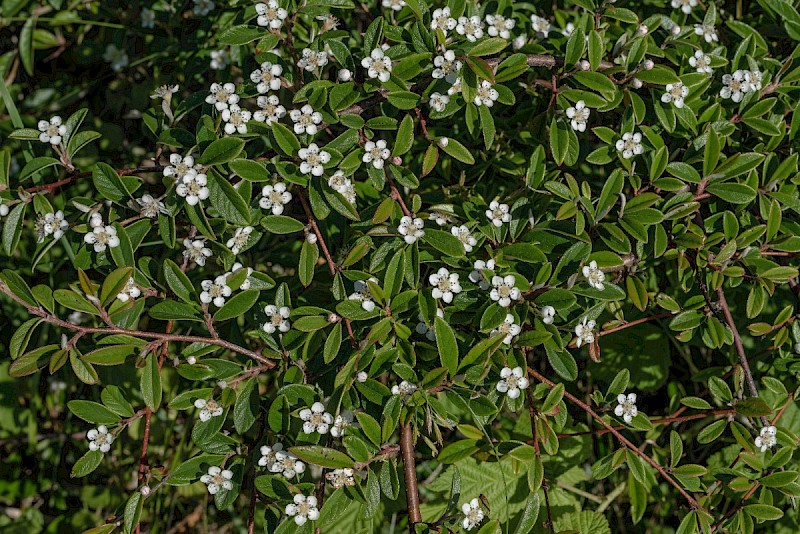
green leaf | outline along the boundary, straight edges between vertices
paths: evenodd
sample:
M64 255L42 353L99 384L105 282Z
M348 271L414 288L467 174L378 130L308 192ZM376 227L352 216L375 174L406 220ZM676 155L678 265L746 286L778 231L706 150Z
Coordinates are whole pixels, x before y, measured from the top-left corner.
M436 315L434 325L436 337L436 341L442 365L447 368L451 376L455 376L458 368L459 358L458 347L454 331L446 321Z
M465 146L455 139L448 138L448 143L439 142L439 147L446 153L457 160L469 165L475 164L475 160L472 154Z
M280 215L268 215L263 218L262 222L262 226L268 231L275 234L288 234L302 231L306 227L303 223L291 217Z
M259 400L258 381L255 379L251 379L245 382L235 402L233 414L235 430L240 434L243 434L249 430L255 422L259 414L260 409Z
M244 148L245 143L242 139L235 137L224 137L224 138L213 141L202 153L197 162L202 165L213 165L227 162L233 160L241 153Z
M11 256L16 249L19 242L23 226L25 212L28 204L23 202L15 206L8 216L3 222L2 231L2 240L3 250L7 256Z
M92 174L92 178L95 189L106 198L115 202L118 202L130 194L115 169L104 163L98 162L95 166Z
M319 246L315 243L311 244L308 240L304 240L301 249L298 271L299 278L303 286L309 286L313 279L317 262L319 258Z
M244 315L248 311L254 306L258 299L260 294L259 290L252 289L238 293L228 300L213 316L214 321L223 321Z
M20 58L24 68L28 75L33 76L34 72L34 52L33 39L34 29L36 21L36 17L28 17L20 32L18 49L19 49Z
M169 259L164 259L164 274L166 282L172 291L182 300L190 304L197 303L197 297L193 286L189 279L179 266Z
M418 94L408 91L393 91L386 95L388 102L398 109L403 110L409 110L414 108L418 105L420 98Z
M134 413L132 406L127 400L121 390L117 386L111 385L106 387L105 387L101 393L101 397L103 404L113 412L121 417L132 417Z
M466 253L461 241L450 233L439 230L431 229L427 229L422 239L426 243L430 245L437 250L450 257L464 257Z
M133 267L120 267L109 274L104 281L102 287L100 295L102 306L106 306L111 303L124 288L132 276L134 271Z
M559 121L554 117L551 123L549 131L550 148L554 159L557 164L561 165L566 157L569 147L569 133L567 130L568 127L565 121Z
M240 25L229 28L221 33L217 39L219 44L228 45L243 45L253 41L263 36L265 30L245 25Z
M697 437L697 441L702 444L707 444L712 442L720 436L725 429L727 422L726 420L718 420L703 428L699 433Z
M751 417L771 416L773 412L772 408L762 399L755 397L750 397L748 398L742 399L734 403L734 408L738 414Z
M756 195L756 191L748 185L736 183L725 182L721 183L717 182L709 185L706 190L710 193L732 204L748 204L755 200Z
M151 410L156 411L161 403L162 397L162 386L159 366L157 357L154 351L147 356L140 380L140 386L143 398L146 404Z
M76 462L73 467L70 474L71 478L80 478L86 476L95 470L99 466L103 459L105 454L98 450L96 451L88 451L80 458Z
M167 480L167 484L175 486L187 485L195 481L208 472L208 467L215 466L219 466L226 456L220 454L200 454L202 455L189 459L181 464L171 472L170 476Z
M766 504L751 504L749 505L745 505L743 509L749 515L761 521L774 520L782 518L784 514L782 510L774 506Z
M254 182L262 182L270 179L270 174L264 165L255 161L244 159L235 159L229 163L229 166L232 171L243 179Z
M320 446L296 446L289 448L289 451L296 455L300 459L308 463L331 469L348 468L352 468L354 464L353 460L345 454L334 449Z
M120 422L120 416L101 404L92 401L82 400L72 400L67 403L68 409L76 416L90 423L101 425L112 425Z
M408 152L412 147L414 139L414 123L411 115L406 115L402 120L395 139L395 144L392 152L392 156L400 156Z
M494 141L495 133L495 126L493 117L491 112L487 106L479 106L478 108L482 131L486 150L489 150Z
M37 157L29 161L20 172L18 178L20 182L51 166L60 165L59 160L51 157Z
M490 37L480 41L469 51L468 56L473 57L492 55L497 54L508 46L509 42L506 40L499 37Z
M225 220L234 225L241 226L246 226L250 224L250 210L247 203L233 186L224 178L212 172L208 176L208 181L209 197L212 205L222 216Z
M276 122L271 125L272 131L280 149L286 154L293 157L296 156L301 146L299 141L292 131L283 125Z

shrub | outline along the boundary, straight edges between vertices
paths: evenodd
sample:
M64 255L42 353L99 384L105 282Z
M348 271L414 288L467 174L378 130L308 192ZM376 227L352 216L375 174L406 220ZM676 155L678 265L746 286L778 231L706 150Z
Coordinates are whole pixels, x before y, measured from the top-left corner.
M381 5L340 0L156 3L150 6L3 0L0 27L14 48L0 58L3 148L0 154L2 365L0 524L17 532L435 532L797 532L798 360L800 328L797 318L799 235L798 113L800 15L788 0L727 3L697 0L547 3L383 0Z

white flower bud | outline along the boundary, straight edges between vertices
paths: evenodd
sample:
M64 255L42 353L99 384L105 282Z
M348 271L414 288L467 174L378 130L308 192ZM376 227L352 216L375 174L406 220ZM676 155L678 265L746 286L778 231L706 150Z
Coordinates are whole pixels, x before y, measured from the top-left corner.
M402 158L398 156L394 156L396 157L392 158L392 163L395 165L402 165Z
M634 89L638 89L642 87L643 86L643 82L640 80L636 78L633 78L631 81L631 85Z
M187 358L187 362L189 365L193 365L196 364L197 360L196 358L197 357L191 356Z
M681 27L678 25L676 25L672 27L670 31L673 36L678 36L681 32Z
M334 323L339 321L339 317L337 314L333 313L331 313L330 315L329 313L328 319L329 323Z
M579 62L579 66L581 70L586 71L590 70L591 66L590 62L584 59Z
M655 65L653 61L649 59L648 59L644 61L643 66L645 70L651 70L653 69Z
M227 381L223 380L219 380L218 382L217 380L217 386L221 389L226 389L228 386Z
M637 34L640 36L646 36L649 30L647 25L643 24L641 24L637 29Z
M345 68L338 71L338 79L341 81L345 82L349 81L352 77L352 72L348 69Z
M359 383L364 383L368 379L368 375L366 372L362 371L358 373L356 378Z
M309 232L306 236L306 241L311 244L315 244L316 243L318 239L317 235L313 232Z
M438 140L438 142L439 146L443 148L448 146L449 142L449 140L447 137L443 137Z
M140 488L140 492L143 497L145 497L149 496L151 492L151 488L149 486L145 485Z

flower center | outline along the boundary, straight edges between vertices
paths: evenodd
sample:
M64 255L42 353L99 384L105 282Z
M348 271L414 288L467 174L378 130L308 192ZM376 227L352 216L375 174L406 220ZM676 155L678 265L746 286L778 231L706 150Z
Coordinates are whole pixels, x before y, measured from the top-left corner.
M319 155L314 153L310 153L306 159L306 162L313 167L319 165L320 161L320 159ZM273 195L275 194L274 192Z
M682 91L683 87L682 84L677 84L671 89L670 93L673 98L680 98L682 95Z
M519 380L516 376L512 374L512 375L505 379L509 389L513 389L518 387Z
M313 413L310 419L310 422L315 425L320 425L324 423L324 414L317 413Z
M218 297L223 296L223 287L218 284L213 284L209 290L209 294L213 297ZM210 407L210 403L214 401L210 401L207 404L207 408L210 410L216 409ZM216 406L216 403L213 404Z
M497 209L492 210L492 215L494 220L495 219L502 220L504 214L503 213L499 208Z
M372 155L373 159L382 159L382 149L381 149L377 147L370 151L371 155Z
M470 34L474 33L476 31L476 27L475 26L472 22L468 22L465 26L465 33Z
M448 278L441 278L438 283L437 285L438 289L444 292L447 292L451 290L451 284Z
M229 97L229 93L225 90L223 89L219 91L218 91L215 96L217 100L223 102L223 101L227 101Z
M276 19L278 18L277 11L276 9L270 8L266 11L266 16L270 19Z
M109 437L109 433L98 433L94 441L98 444L101 445L108 443L110 443Z
M231 114L230 119L230 123L236 126L243 124L243 119L240 113L239 112L235 112Z
M109 240L109 234L105 232L100 232L97 236L97 242L101 244L107 244Z
M192 181L187 185L187 189L190 195L194 195L196 196L201 191L202 187L197 181Z
M312 116L308 114L305 114L301 116L299 121L301 125L306 126L311 125L313 122Z
M292 458L288 457L285 457L281 463L282 468L283 466L284 471L289 471L294 470L295 462Z
M624 146L626 150L632 150L636 147L636 143L633 139L629 139L624 142Z
M303 502L297 506L298 515L303 516L307 516L311 509L311 507L307 502Z
M57 136L58 134L59 126L55 125L50 125L47 129L47 134L52 137Z
M270 320L271 322L274 326L278 326L283 322L283 318L282 317L279 313L276 313L272 315Z

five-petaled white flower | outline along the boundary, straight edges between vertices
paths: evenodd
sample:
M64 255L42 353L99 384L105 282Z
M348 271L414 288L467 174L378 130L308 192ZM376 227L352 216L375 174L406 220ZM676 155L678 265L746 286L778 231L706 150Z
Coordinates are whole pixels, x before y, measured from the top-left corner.
M309 520L316 521L319 517L319 511L317 507L318 502L314 494L307 497L301 494L296 494L293 499L293 503L287 505L284 512L289 516L294 518L294 522L299 526L303 525Z
M267 305L264 309L264 311L267 317L267 320L263 326L264 331L270 334L274 333L277 330L283 333L288 332L292 326L288 319L290 315L290 309L286 306Z
M419 218L413 218L409 216L405 216L401 218L400 224L398 227L398 232L403 236L404 240L407 244L412 244L425 235L424 228L424 221Z
M355 485L354 474L354 469L346 468L332 470L326 473L325 477L333 487L337 489L343 487Z
M216 401L213 399L198 399L194 401L194 406L200 410L199 417L202 422L207 422L213 417L217 417L223 415L223 407Z
M183 157L180 154L174 153L169 156L170 165L166 166L163 171L164 176L171 177L175 176L178 180L182 180L187 174L196 174L198 169L194 166L194 158L190 155Z
M103 225L101 220L101 224L97 225L93 225L92 229L84 235L84 241L88 244L93 245L95 252L102 252L106 250L106 248L114 248L120 245L120 239L117 235L117 231L113 226Z
M621 139L617 141L615 146L618 151L622 151L624 159L629 159L635 155L639 155L643 153L642 137L641 133L627 132L623 134Z
M463 16L458 19L456 28L456 32L461 35L463 35L467 38L469 42L473 42L483 37L483 24L478 16L467 17Z
M324 67L328 62L328 56L325 51L317 52L307 48L302 51L302 56L298 61L298 67L307 71L311 72L320 67Z
M362 157L362 161L366 163L372 163L373 167L377 169L383 169L386 160L391 156L391 152L387 147L386 141L381 139L376 142L371 141L367 141L364 146L365 153Z
M361 62L362 66L367 69L369 78L374 79L376 78L380 81L385 83L390 79L392 68L392 62L390 57L386 56L381 48L375 48L371 53L369 57L363 58Z
M584 265L582 269L582 273L591 287L602 291L604 287L603 283L605 279L605 275L602 270L599 269L596 261L591 261L588 265Z
M110 63L111 67L114 72L118 72L128 66L129 62L129 56L124 48L120 48L113 44L109 44L105 49L103 56L104 60Z
M140 213L143 217L150 218L154 218L161 214L166 214L167 210L164 203L147 193L141 197L136 199L136 203L138 204Z
M529 385L529 380L525 375L525 371L519 366L512 369L506 366L500 372L501 379L496 385L496 390L501 393L506 393L510 399L515 399L520 396L521 390L526 389Z
M498 98L499 94L497 90L493 88L492 84L486 80L482 80L477 89L476 95L474 99L474 103L477 107L483 105L487 107L492 107L494 103Z
M432 73L433 78L438 79L444 78L447 82L453 84L458 77L458 73L462 67L462 62L457 59L453 50L447 50L441 55L437 55L434 59L434 69Z
M429 98L429 103L432 109L440 113L444 111L449 102L449 96L441 94L437 92L433 92Z
M712 73L712 69L710 65L711 61L709 57L701 50L697 50L693 56L689 58L689 64L699 73L705 73L710 74Z
M220 467L216 466L211 466L208 470L207 474L201 476L200 481L207 485L208 492L212 495L216 495L221 490L231 491L233 488L232 480L233 476L233 472L229 470L224 470Z
M497 334L505 334L503 342L505 344L511 344L513 338L521 332L521 325L516 324L514 316L511 314L507 314L505 320L495 329L490 332L490 336L493 336Z
M344 437L348 427L353 426L354 414L350 411L345 411L335 417L333 425L330 430L331 435L336 438Z
M284 211L285 207L292 199L292 194L287 189L286 185L282 182L277 182L275 185L265 185L261 192L262 197L259 201L259 206L263 209L270 209L274 215L281 215Z
M57 240L61 238L69 227L69 223L64 218L63 210L59 210L54 213L49 213L42 215L40 215L36 225L37 229L37 242L43 242L45 236L51 235Z
M425 335L430 341L434 341L436 339L435 332L433 325L429 326L424 319L424 317L421 313L417 315L419 321L415 329L417 333L421 335ZM444 311L440 308L436 308L436 315L441 318L444 318Z
M453 30L457 25L457 21L451 17L451 12L449 7L445 7L434 10L432 16L431 29L435 31L440 28L445 35L446 35L448 31Z
M165 100L168 104L171 100L173 94L177 93L179 89L179 85L162 85L155 89L154 93L149 97L152 99L160 99Z
M617 398L618 405L615 407L614 412L617 417L622 417L627 424L630 424L633 418L637 416L638 410L636 406L637 395L633 392L628 394L619 394Z
M331 158L330 153L319 148L317 144L312 143L306 148L301 148L298 153L299 157L302 161L299 168L302 174L311 174L314 176L321 176L324 172L324 165L328 163Z
M761 72L757 70L749 70L745 72L745 77L749 84L750 91L760 91L762 87L763 76Z
M201 286L203 290L200 295L201 302L205 304L213 303L216 307L222 307L225 303L225 299L231 295L232 291L227 284L226 276L220 275L213 280L206 280L202 281Z
M210 61L210 68L214 70L224 70L230 63L230 58L226 49L220 49L218 50L212 50L210 53L211 60Z
M720 97L725 99L729 98L737 103L741 101L746 93L751 90L750 84L746 72L742 70L738 70L731 74L725 74L722 79L724 86L720 91Z
M278 442L270 446L268 445L261 446L260 450L261 456L257 464L262 467L270 467L276 462L277 458L277 453L283 450L283 444Z
M418 389L416 385L404 380L398 385L392 386L391 390L392 394L400 396L403 401L405 401Z
M354 283L354 292L348 296L349 300L355 300L361 302L362 309L369 312L373 311L375 307L372 294L366 281L360 280L356 280ZM370 276L369 281L378 284L378 279Z
M682 108L684 105L684 99L689 93L689 88L680 82L675 83L666 84L666 92L661 97L661 102L668 103L672 102L677 108Z
M224 84L213 83L210 88L210 94L206 97L205 102L214 106L219 111L227 109L229 105L238 104L240 97L235 92L236 88L234 84L229 82Z
M435 273L430 275L429 280L432 287L432 295L434 299L440 299L449 304L452 302L454 295L460 293L462 289L459 280L459 275L456 273L450 273L448 269L442 267Z
M703 37L707 43L718 42L718 36L715 28L713 24L705 25L707 24L696 24L694 27L695 34Z
M288 14L286 9L280 8L277 0L269 0L265 3L259 2L254 6L258 15L257 20L257 25L264 27L268 27L271 29L276 30L281 27L283 20L287 18Z
M503 223L509 223L512 218L510 212L509 206L494 200L489 204L489 208L485 212L486 215L495 227L501 227Z
M573 130L583 132L585 131L590 113L590 109L586 107L584 100L578 100L574 107L569 107L566 111L567 117L571 119L571 126Z
M211 249L205 246L205 240L201 239L194 240L186 238L183 242L185 248L182 254L184 257L202 267L206 264L206 260L213 255Z
M461 225L463 226L455 226L451 227L451 234L457 238L462 244L466 252L472 252L473 248L477 245L477 239L472 236L467 226Z
M290 111L289 115L294 124L294 132L299 135L305 133L312 135L316 134L318 130L318 125L322 122L323 118L321 113L314 110L310 105L306 104L299 110L295 109Z
M320 402L314 402L310 409L306 408L300 411L299 416L304 421L303 426L303 433L310 434L316 432L320 434L327 434L329 430L330 426L333 422L333 416L329 413L325 411L325 406Z
M223 110L221 113L222 118L225 123L224 130L227 135L231 135L235 133L243 134L247 133L247 123L251 118L251 112L248 110L243 110L238 105L234 104Z
M273 64L270 62L263 62L260 67L250 74L250 78L253 83L257 84L257 91L262 94L267 93L271 90L278 91L281 86L281 81L280 77L283 71L282 66L277 64Z
M453 218L451 214L441 211L431 211L428 218L430 220L432 220L438 224L439 226L443 226L450 222Z
M593 320L589 320L585 316L582 321L575 326L576 342L576 346L579 347L583 344L586 343L590 344L594 342L595 335L594 334L594 329L597 323Z
M555 307L547 305L541 308L542 320L545 324L552 324L554 320L555 314Z
M516 21L510 18L506 18L501 15L497 14L495 15L486 15L485 20L488 27L488 34L493 37L497 37L498 36L504 39L510 39L510 30L514 28Z
M769 426L761 427L760 435L755 438L755 446L763 452L773 447L777 444L777 431L776 426Z
M495 267L495 262L492 258L486 261L482 260L476 260L473 266L473 270L468 277L470 281L479 285L480 289L485 290L483 291L490 289L491 285L483 273L483 270L488 270L493 271Z
M477 498L473 498L472 500L462 505L462 512L464 513L464 517L461 523L462 527L467 530L471 530L482 522L484 518L484 513L480 506L479 500Z
M211 0L193 0L194 6L193 4L192 10L193 14L197 16L207 16L215 7L215 3Z
M493 288L490 293L490 298L498 303L501 307L509 307L513 301L519 300L521 294L520 290L515 285L516 280L514 275L509 274L504 277L498 276L492 276L492 282Z
M114 434L110 433L105 425L100 425L96 429L92 429L87 432L87 438L89 441L89 447L91 451L99 451L106 454L110 449L110 446L113 442L115 438Z
M268 467L269 471L273 473L281 473L285 478L290 479L305 472L306 468L305 464L301 461L291 452L282 450L275 452L275 459Z
M154 12L146 7L143 7L140 14L141 27L145 29L150 29L154 28L155 24L156 17Z
M207 187L207 176L203 173L189 173L183 177L182 181L176 187L176 193L180 196L185 198L187 203L192 206L197 205L200 201L208 198L210 193Z
M344 194L351 185L351 180L345 176L343 171L337 170L330 178L329 176L328 184L332 189L340 193L340 194Z
M126 302L134 300L141 295L141 290L135 281L133 277L130 277L121 291L116 298L122 302Z
M255 121L264 122L269 125L279 121L279 119L286 115L286 110L284 106L280 104L279 98L275 95L263 96L258 96L257 103L260 109L254 112L253 117Z
M41 120L38 123L38 129L41 133L39 135L39 141L56 146L60 144L67 131L66 125L62 124L62 120L60 116L53 116L49 121Z
M246 246L250 236L254 229L251 225L246 227L241 227L236 229L234 236L229 239L226 243L226 245L234 254L238 254Z
M531 15L531 20L533 29L535 32L543 37L547 38L549 34L551 27L550 23L547 19L540 17L536 15Z
M680 9L683 13L687 14L691 13L692 9L698 5L698 0L671 0L671 6L676 9Z

